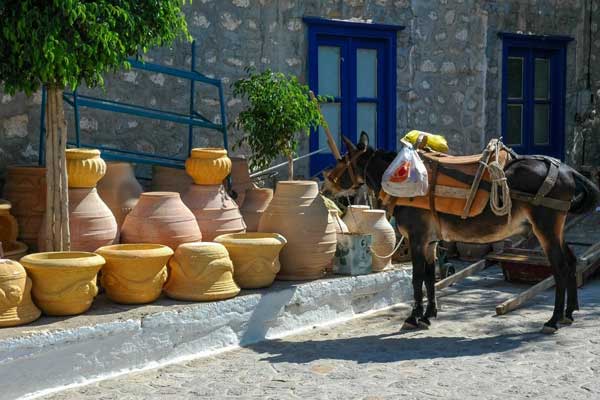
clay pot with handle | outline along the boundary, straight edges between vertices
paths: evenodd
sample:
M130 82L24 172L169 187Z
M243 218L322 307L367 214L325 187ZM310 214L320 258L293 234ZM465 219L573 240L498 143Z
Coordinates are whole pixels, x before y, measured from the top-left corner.
M360 215L357 231L360 233L372 235L372 270L375 272L381 271L390 266L391 266L392 250L393 252L396 242L396 237L394 229L387 219L385 210L363 210Z
M126 216L134 207L137 202L140 195L143 191L142 185L136 180L132 164L124 162L109 162L107 165L106 174L98 183L97 188L100 196L110 209L115 217L119 230L122 225Z
M247 232L257 232L259 222L262 215L268 206L273 197L273 190L266 188L251 188L246 190L243 204L240 209L241 212L247 227Z

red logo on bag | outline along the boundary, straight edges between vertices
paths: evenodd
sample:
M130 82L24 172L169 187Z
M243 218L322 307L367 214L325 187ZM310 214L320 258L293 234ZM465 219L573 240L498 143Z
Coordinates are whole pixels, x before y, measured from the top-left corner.
M399 183L403 182L408 178L409 174L410 166L410 162L408 161L404 161L394 172L394 173L390 178L390 182Z

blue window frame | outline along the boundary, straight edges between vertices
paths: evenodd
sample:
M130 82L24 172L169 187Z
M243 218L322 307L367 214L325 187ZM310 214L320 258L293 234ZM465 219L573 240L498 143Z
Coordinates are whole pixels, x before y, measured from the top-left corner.
M503 32L499 34L503 41L502 98L502 135L505 143L521 154L543 154L564 159L565 126L566 46L573 39L565 36L547 36L527 35Z
M396 148L396 34L403 26L328 20L314 17L305 17L304 21L308 26L308 84L315 94L330 96L333 100L320 106L332 132L341 150L342 146L341 136L345 135L355 142L362 130L369 134L372 146L392 150ZM312 152L324 147L324 151L311 157L310 166L311 176L336 163L327 146L324 132L320 129L311 133L310 146Z

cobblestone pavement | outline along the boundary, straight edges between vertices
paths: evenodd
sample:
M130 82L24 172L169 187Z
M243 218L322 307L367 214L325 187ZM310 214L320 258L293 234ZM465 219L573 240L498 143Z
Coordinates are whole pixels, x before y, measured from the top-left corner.
M575 326L561 328L555 335L539 334L542 324L550 316L553 292L548 291L525 308L501 317L494 316L494 306L522 288L504 283L497 269L491 268L481 275L444 292L439 299L442 309L432 328L427 331L400 332L399 328L408 311L401 307L344 323L214 356L103 381L52 395L49 399L193 399L200 398L223 399L476 399L600 399L600 281L589 282L580 292L581 312L577 313Z

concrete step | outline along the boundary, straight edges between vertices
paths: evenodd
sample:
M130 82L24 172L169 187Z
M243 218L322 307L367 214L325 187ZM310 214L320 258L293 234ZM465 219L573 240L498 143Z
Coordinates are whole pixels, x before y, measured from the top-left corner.
M408 303L412 297L410 271L398 267L389 271L358 277L335 277L309 282L277 282L269 289L244 291L236 298L224 301L207 303L186 303L163 298L151 305L137 306L126 306L114 304L101 295L95 301L91 310L80 316L65 318L44 317L30 325L0 330L0 385L3 399L37 396L67 385L75 385L131 371L189 359L295 333L302 330L350 319L357 315L385 308L400 303Z

